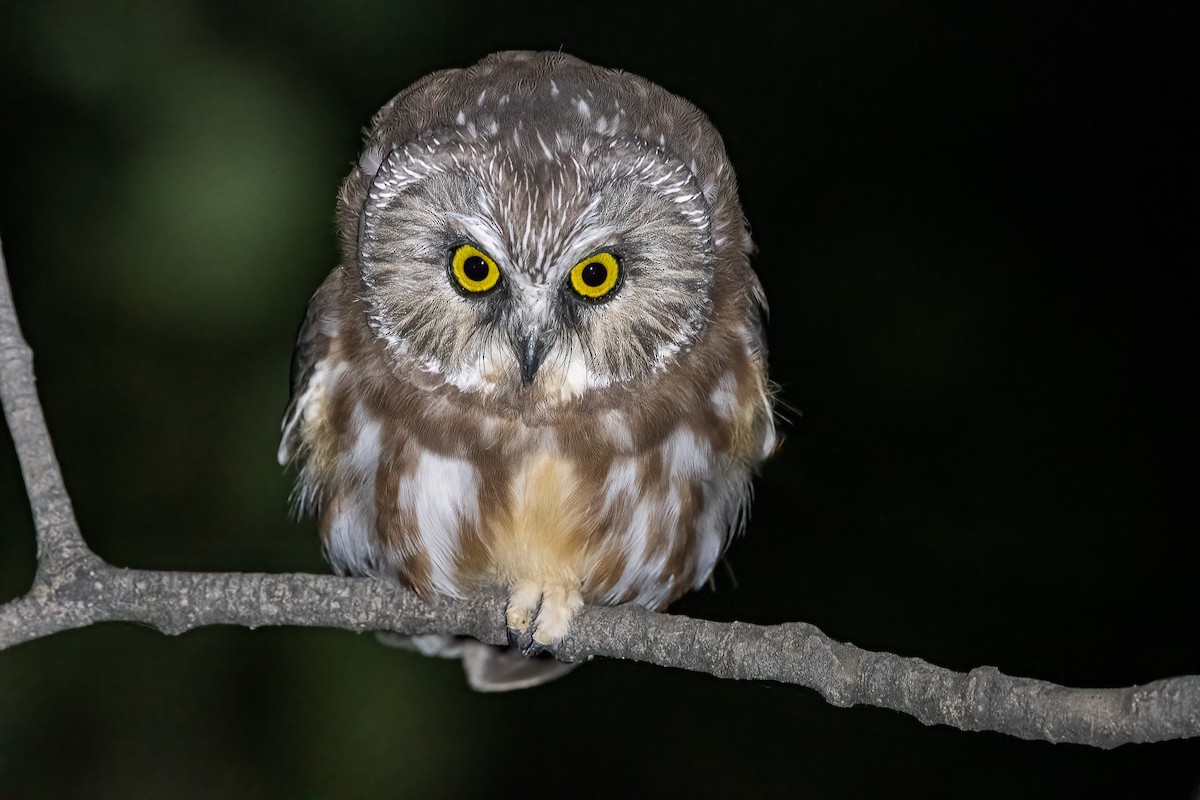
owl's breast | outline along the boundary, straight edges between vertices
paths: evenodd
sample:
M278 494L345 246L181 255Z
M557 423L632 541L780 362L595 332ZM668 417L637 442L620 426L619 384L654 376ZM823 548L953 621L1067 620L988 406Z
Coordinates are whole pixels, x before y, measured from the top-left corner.
M324 539L329 560L340 572L398 579L419 592L461 596L486 583L512 584L534 578L554 583L575 582L588 602L636 602L656 609L705 580L723 551L746 493L748 473L721 464L700 436L682 429L653 451L637 455L597 457L585 463L556 451L531 452L498 466L496 456L481 460L441 454L411 444L398 455L380 457L375 471L366 470L334 491L322 515ZM365 427L355 456L363 466L374 443L373 428Z
M328 558L339 572L398 579L419 592L463 596L485 583L514 583L535 578L558 584L575 582L589 603L635 602L656 609L706 580L740 522L752 469L772 437L764 380L751 362L736 362L704 391L677 391L668 386L644 402L580 406L535 424L484 403L399 382L352 360L344 367L332 367L304 431L312 476L320 485L322 532Z

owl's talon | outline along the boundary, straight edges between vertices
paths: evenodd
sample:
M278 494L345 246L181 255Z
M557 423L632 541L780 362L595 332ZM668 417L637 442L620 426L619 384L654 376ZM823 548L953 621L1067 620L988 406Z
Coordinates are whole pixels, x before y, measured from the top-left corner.
M533 632L529 630L523 632L512 628L508 628L506 633L509 646L523 654L529 654L527 652L534 643Z
M533 638L537 617L543 601L541 585L534 583L526 583L514 589L510 596L506 611L507 639L510 646L523 653L528 649Z
M517 584L513 589L506 609L507 639L510 646L530 658L537 657L558 643L567 633L571 620L583 604L579 590L573 586L569 587L532 581Z
M522 654L528 658L535 658L547 651L547 646L533 638L521 649Z

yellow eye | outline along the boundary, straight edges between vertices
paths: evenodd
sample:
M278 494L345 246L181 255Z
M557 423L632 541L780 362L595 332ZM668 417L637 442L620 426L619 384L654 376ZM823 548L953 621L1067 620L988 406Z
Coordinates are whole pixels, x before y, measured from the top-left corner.
M492 289L497 283L500 277L499 269L493 259L472 245L464 244L455 249L451 259L450 270L460 286L469 293L483 293Z
M570 275L572 288L582 297L593 300L601 299L612 291L618 283L620 272L618 261L612 253L602 252L584 259L572 268Z

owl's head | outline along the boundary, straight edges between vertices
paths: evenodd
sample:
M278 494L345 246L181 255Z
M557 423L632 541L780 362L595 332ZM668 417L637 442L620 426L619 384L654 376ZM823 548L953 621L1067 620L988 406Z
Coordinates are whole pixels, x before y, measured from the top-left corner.
M746 270L749 239L737 200L733 174L718 134L693 105L634 75L598 68L559 53L502 53L467 69L435 73L392 100L374 119L361 160L344 185L339 210L345 267L359 281L367 322L393 358L428 385L446 384L528 406L531 399L554 406L590 392L648 379L682 359L711 323L715 298L729 282L721 274Z

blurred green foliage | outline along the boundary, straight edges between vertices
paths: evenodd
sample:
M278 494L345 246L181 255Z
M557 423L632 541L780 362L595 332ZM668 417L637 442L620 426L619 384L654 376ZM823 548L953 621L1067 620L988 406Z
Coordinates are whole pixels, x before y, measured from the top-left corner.
M123 566L204 570L323 571L313 525L287 517L290 478L273 463L293 335L309 296L336 260L332 201L370 115L397 91L433 69L465 65L498 48L558 49L642 74L697 102L724 132L761 253L755 261L772 302L772 363L791 417L786 447L765 472L751 528L710 591L681 600L678 611L720 619L805 620L861 645L911 654L959 669L982 664L1077 685L1119 685L1200 670L1195 557L1197 299L1194 83L1187 68L1194 11L1022 9L979 3L920 11L884 4L687 6L527 3L98 3L57 1L0 3L0 234L54 439L84 532L98 553ZM934 729L877 709L833 710L807 692L599 661L546 688L499 698L470 694L454 664L417 658L343 631L203 629L172 640L140 627L105 625L0 652L0 797L307 797L571 795L1186 797L1200 782L1200 753L1194 741L1100 752ZM10 445L0 455L0 599L24 592L35 565L30 520Z

